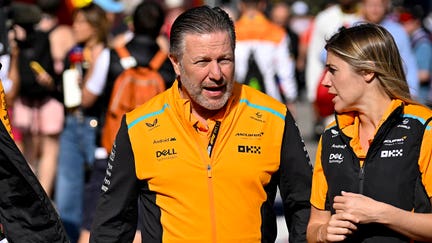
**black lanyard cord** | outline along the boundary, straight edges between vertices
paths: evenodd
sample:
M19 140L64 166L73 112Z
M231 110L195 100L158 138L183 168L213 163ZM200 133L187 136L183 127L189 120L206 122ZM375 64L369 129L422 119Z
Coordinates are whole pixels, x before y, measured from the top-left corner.
M210 158L216 141L217 135L218 135L221 123L220 121L216 121L216 123L211 134L211 135L207 149L207 151Z

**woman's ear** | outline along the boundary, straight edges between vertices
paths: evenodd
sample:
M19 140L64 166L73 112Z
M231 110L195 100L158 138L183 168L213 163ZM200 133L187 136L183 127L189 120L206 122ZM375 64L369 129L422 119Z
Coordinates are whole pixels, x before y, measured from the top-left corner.
M375 78L376 74L375 76L375 72L365 71L363 71L363 76L365 81L368 83L372 82Z

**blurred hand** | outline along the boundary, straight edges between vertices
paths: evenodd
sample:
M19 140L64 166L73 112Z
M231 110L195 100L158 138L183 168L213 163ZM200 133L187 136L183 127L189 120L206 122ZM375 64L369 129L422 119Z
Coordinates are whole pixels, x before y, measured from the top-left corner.
M37 74L36 77L37 82L41 85L50 88L52 88L54 84L53 79L47 72L44 72Z

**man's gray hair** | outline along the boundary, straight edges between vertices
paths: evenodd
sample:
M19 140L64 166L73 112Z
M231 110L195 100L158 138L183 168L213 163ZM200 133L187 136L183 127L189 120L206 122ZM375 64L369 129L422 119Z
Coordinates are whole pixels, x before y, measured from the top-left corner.
M170 54L180 59L184 50L184 38L186 34L206 34L218 32L228 32L230 36L232 49L234 52L236 40L233 21L225 11L218 7L211 8L208 6L200 6L187 10L177 17L171 28L170 37Z

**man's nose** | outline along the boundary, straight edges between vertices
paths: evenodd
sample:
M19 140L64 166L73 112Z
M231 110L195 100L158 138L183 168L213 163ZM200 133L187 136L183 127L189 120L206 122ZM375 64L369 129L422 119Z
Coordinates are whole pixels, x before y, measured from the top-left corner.
M220 80L222 77L222 71L220 66L218 62L216 61L210 63L209 72L209 78L216 80Z

